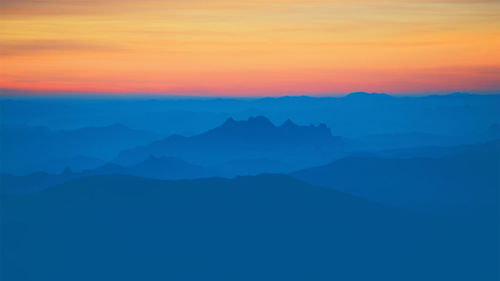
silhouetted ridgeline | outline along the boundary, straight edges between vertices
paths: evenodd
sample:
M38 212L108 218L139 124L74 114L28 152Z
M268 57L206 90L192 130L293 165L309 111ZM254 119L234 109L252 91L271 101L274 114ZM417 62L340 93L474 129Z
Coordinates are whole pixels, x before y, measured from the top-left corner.
M199 136L207 141L215 141L224 139L229 142L234 141L239 141L261 143L265 145L272 144L280 144L295 143L300 144L304 143L315 144L328 144L332 142L333 137L330 130L324 123L317 126L301 126L297 125L288 118L281 126L276 126L263 116L250 117L248 120L236 121L232 118L227 119L222 125L206 132ZM337 137L338 141L341 139Z
M471 190L486 185L493 186L498 185L498 162L500 158L500 140L480 144L446 147L422 147L370 152L359 152L348 157L330 161L328 165L311 167L292 174L309 182L334 188L382 202L399 205L412 205L426 208L431 207L425 203L437 202L436 206L444 207L444 201L436 201L436 198L446 199L445 195L456 196L455 191L467 188ZM66 171L59 174L51 174L39 172L23 176L0 174L3 191L14 193L24 193L47 188L74 179L97 175L131 175L159 179L189 179L213 177L232 177L236 175L246 175L259 174L264 172L287 173L294 171L292 166L281 161L262 158L227 161L222 164L207 167L191 164L179 158L161 156L157 157L150 155L144 161L127 166L109 163L81 172ZM443 187L449 193L443 193Z
M156 179L188 179L212 177L221 175L221 173L214 170L210 170L202 167L190 164L180 159L163 157L158 158L152 156L142 162L126 167L111 163L107 163L94 169L88 170L81 172L72 172L69 168L62 173L58 174L50 174L42 172L38 172L23 176L19 176L7 174L0 174L0 181L3 191L9 193L29 193L41 190L76 179L99 175L128 175Z
M92 170L88 170L83 173L85 175L131 175L159 179L187 179L211 177L219 175L217 171L213 171L196 165L193 165L177 158L159 157L150 156L142 162L127 167L123 167L115 164L107 164Z
M220 124L229 117L241 120L260 115L268 117L274 124L283 124L289 117L299 124L312 124L325 123L337 135L351 138L369 135L423 133L450 136L464 136L483 131L495 123L500 123L498 112L500 105L500 95L458 95L397 97L377 94L356 93L343 97L317 97L241 98L164 98L158 97L132 98L47 98L0 98L0 111L3 117L0 122L10 126L44 126L54 129L73 129L95 126L101 127L119 123L128 127L168 135L172 134L193 135L210 129Z

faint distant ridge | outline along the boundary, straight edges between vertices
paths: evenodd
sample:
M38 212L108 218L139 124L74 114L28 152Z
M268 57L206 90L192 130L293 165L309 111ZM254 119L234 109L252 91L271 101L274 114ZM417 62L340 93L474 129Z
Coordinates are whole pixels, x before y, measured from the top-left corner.
M500 123L496 122L489 126L486 131L482 134L482 137L489 139L500 139Z
M498 96L498 94L481 94L465 92L454 92L450 93L438 94L433 94L422 97L432 98L447 99L452 100L465 98L463 99L476 98L478 97L481 98L492 96Z
M495 123L491 125L488 128L489 131L500 132L500 123Z
M482 94L466 92L457 92L437 94L429 94L407 95L396 95L383 93L379 93L373 92L375 93L365 92L352 92L340 98L348 100L362 101L363 100L387 100L396 99L402 97L425 98L434 98L451 99L464 98L485 97L494 96L499 94Z
M450 96L458 96L456 97L463 96L470 96L474 94L467 92L454 92L447 95Z
M208 177L217 175L217 173L196 165L191 164L181 159L173 157L157 157L150 155L147 159L137 164L126 167L111 163L106 164L93 170L86 171L86 175L130 175L150 178L159 179L187 179Z
M381 98L385 99L394 98L396 97L394 96L383 93L377 93L359 92L354 92L347 94L344 98L352 99L354 98L358 99L375 98L379 99Z
M117 123L105 126L92 126L69 130L56 130L40 126L14 126L0 125L0 154L5 161L0 161L0 171L9 173L22 174L33 171L43 171L54 173L59 171L66 167L70 167L75 171L80 171L100 165L116 156L122 150L150 143L158 138L156 134L146 131L133 129Z

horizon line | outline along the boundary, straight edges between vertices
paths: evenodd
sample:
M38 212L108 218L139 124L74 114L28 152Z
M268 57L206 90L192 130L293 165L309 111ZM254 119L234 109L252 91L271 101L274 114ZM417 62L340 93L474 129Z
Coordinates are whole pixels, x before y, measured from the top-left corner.
M117 92L92 92L70 91L46 90L28 90L5 88L0 88L0 99L11 98L102 98L133 98L176 99L252 99L275 98L300 97L319 98L341 98L356 94L375 95L395 97L415 97L438 96L461 95L488 96L500 94L500 89L495 91L487 92L451 91L447 92L439 91L433 91L417 93L389 93L365 91L356 91L345 93L295 93L271 94L267 95L263 94L253 95L229 94L187 94L165 93Z

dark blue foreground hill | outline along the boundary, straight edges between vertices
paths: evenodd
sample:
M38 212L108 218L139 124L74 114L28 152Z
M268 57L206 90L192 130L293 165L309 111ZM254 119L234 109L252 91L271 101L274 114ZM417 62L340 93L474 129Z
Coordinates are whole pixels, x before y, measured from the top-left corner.
M29 195L2 195L2 280L271 280L498 280L498 213L479 218L451 217L444 219L416 215L376 204L328 189L315 187L286 176L264 175L254 177L239 177L235 179L211 179L184 181L160 181L127 176L104 176L81 179Z

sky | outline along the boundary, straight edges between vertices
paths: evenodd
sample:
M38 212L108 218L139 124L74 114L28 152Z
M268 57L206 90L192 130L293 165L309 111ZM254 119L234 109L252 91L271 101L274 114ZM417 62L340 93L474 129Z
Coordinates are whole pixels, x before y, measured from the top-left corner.
M192 95L258 95L337 94L359 91L404 94L463 92L488 93L500 92L500 0L424 0L418 1L396 0L341 0L337 1L315 0L40 0L0 0L0 88L39 92L134 93Z

